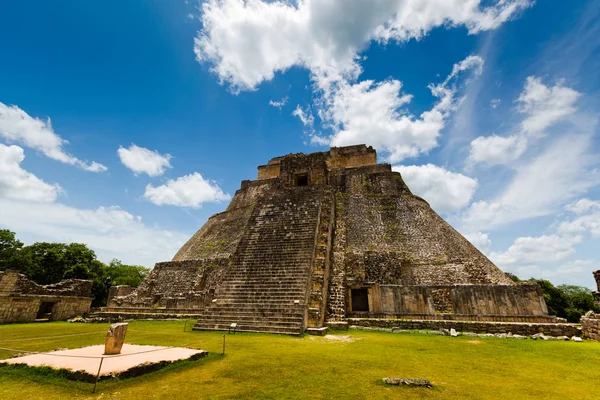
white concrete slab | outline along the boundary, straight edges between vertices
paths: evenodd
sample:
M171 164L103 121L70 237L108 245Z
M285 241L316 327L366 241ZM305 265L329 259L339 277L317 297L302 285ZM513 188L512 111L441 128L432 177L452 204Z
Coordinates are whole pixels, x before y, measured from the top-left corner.
M100 375L117 375L141 364L178 361L193 357L206 355L207 351L185 348L124 344L120 355L104 355L104 345L89 346L77 349L55 351L46 353L33 354L0 361L0 363L17 364L25 364L31 366L47 366L58 369L63 368L73 371L83 371L91 375L96 375L100 364L100 358L104 356Z

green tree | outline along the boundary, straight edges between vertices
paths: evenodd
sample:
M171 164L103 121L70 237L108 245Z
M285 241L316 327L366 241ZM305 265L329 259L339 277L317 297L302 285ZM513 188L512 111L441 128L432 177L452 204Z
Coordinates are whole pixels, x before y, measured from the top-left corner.
M149 273L151 269L137 265L126 265L117 259L113 259L107 267L107 276L110 280L112 285L126 285L134 287L137 287Z
M24 244L16 238L15 233L7 229L0 229L0 270L13 269L21 270L21 264L19 260L20 252Z
M95 252L84 244L76 243L58 243L38 242L26 247L22 242L16 239L15 233L5 229L0 231L0 270L12 268L19 270L35 282L43 285L56 283L64 279L87 279L92 281L93 306L102 306L106 304L109 290L111 285L126 285L137 287L148 274L150 269L136 265L125 265L119 260L113 259L108 266L97 259Z
M548 308L549 314L564 318L571 322L577 323L580 319L587 311L592 310L600 313L600 309L594 304L594 299L590 289L585 287L570 285L563 285L555 286L550 282L546 280L536 280L532 278L531 280L537 282L540 286Z

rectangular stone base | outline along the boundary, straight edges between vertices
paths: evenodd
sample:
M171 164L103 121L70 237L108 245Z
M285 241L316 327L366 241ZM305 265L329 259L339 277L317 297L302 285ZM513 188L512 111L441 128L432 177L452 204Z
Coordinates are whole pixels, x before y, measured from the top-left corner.
M124 344L120 355L112 355L104 356L104 345L89 346L77 349L55 351L46 353L38 353L0 361L0 365L5 364L24 364L31 367L47 366L56 369L68 369L71 373L70 379L94 382L102 358L102 365L99 378L136 376L159 369L175 361L200 358L206 356L208 351L183 348Z
M581 329L577 324L569 323L536 323L473 321L433 320L379 319L368 319L350 318L346 320L353 326L374 327L392 329L419 330L427 330L454 329L460 332L491 333L510 333L528 336L538 333L543 333L548 336L581 336Z
M330 321L326 323L327 327L337 330L348 330L348 322L342 321Z
M323 327L321 328L307 328L306 331L308 334L318 336L325 336L327 333L328 328L327 327Z

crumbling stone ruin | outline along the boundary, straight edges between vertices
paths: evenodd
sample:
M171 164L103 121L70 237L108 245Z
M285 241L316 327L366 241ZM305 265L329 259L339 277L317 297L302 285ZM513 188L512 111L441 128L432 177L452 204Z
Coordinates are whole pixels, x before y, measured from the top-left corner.
M88 280L68 279L55 284L42 286L37 284L18 272L13 270L0 271L0 323L27 322L38 320L64 320L89 312L92 299L91 293L92 282Z
M195 315L198 319L195 329L227 329L231 323L237 323L239 330L297 334L327 326L347 327L347 319L401 318L405 319L524 322L546 323L557 322L549 315L540 289L536 283L515 283L435 212L424 199L412 194L399 173L392 171L390 164L377 164L376 153L372 146L333 147L327 152L293 154L275 158L258 168L258 180L244 181L225 211L215 215L180 249L171 262L159 263L138 289L116 287L111 293L106 314L157 316L164 314Z
M597 314L592 311L588 311L581 319L582 330L583 336L589 339L600 341L600 314ZM597 291L593 292L596 304L600 306L600 270L592 272L594 276L597 286Z

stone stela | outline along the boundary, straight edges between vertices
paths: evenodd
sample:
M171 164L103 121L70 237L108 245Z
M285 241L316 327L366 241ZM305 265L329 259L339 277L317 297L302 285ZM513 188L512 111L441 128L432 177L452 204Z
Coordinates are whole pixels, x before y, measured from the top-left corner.
M324 327L344 328L353 320L375 321L384 319L464 321L476 323L513 323L546 325L563 321L549 315L541 290L536 283L514 283L483 254L435 212L424 199L413 194L398 172L392 171L391 164L377 163L376 150L365 145L332 148L325 152L291 154L274 158L258 168L257 180L244 180L225 211L214 215L175 255L172 261L158 263L138 288L119 286L111 288L108 305L104 313L107 317L142 318L171 318L179 316L198 319L195 330L226 330L235 322L238 330L295 334L305 332L321 334Z
M128 323L115 323L109 328L106 339L105 348L104 355L115 355L120 354L122 349L128 327Z

